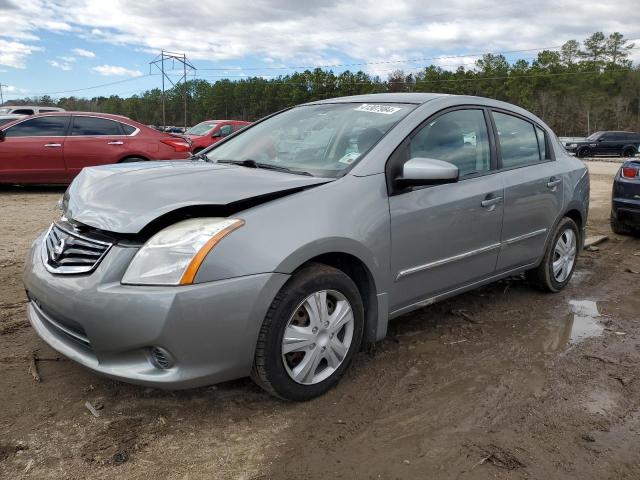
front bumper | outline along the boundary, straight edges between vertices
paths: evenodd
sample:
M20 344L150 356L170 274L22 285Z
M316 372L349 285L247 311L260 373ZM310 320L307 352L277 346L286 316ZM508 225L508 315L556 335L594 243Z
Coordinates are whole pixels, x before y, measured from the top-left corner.
M29 299L28 316L32 325L41 338L57 351L94 371L112 378L143 385L169 389L190 388L247 376L251 370L256 342L263 319L275 295L290 276L282 274L266 273L181 287L156 287L120 285L120 279L137 249L114 246L93 273L84 275L54 275L45 269L40 256L41 236L33 245L25 264L24 282ZM151 358L151 347L159 347L168 352L175 363L166 370L155 366Z

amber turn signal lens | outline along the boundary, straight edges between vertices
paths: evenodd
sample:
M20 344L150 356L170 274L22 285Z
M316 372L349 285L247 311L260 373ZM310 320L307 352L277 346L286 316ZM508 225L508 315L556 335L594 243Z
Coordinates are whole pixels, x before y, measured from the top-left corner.
M235 230L241 227L245 224L245 220L238 219L232 224L219 232L203 245L203 246L193 258L181 278L180 285L185 285L192 284L202 263L210 251L225 237Z

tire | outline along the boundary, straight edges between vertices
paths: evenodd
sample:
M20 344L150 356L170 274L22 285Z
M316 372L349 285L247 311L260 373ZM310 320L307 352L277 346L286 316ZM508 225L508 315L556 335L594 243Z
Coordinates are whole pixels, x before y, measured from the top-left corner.
M630 147L624 150L622 154L623 157L634 157L636 154L636 152L634 148Z
M137 157L128 157L121 160L120 163L131 163L147 161L145 158Z
M527 272L527 278L536 286L544 291L555 293L560 291L568 284L572 277L574 271L579 249L577 244L580 240L580 233L576 224L571 218L564 217L559 223L551 240L548 245L541 263L538 267ZM573 242L566 254L558 252L558 245L561 238L564 245L569 235L573 235ZM562 266L560 276L554 268L554 262L560 260L561 257L567 260L558 264ZM571 252L574 253L571 260ZM570 232L565 236L566 232Z
M632 228L623 222L619 221L613 211L612 211L610 215L610 222L611 230L615 233L619 235L629 235L633 233Z
M364 307L357 287L351 279L340 270L321 264L310 264L297 271L275 297L266 315L259 334L251 377L258 385L271 394L285 400L304 401L320 396L335 386L349 366L354 355L360 349L364 328ZM326 304L329 316L313 315L313 305ZM332 327L331 322L343 317L344 323ZM284 342L285 332L295 341ZM351 308L351 316L348 315L347 307ZM341 317L340 312L347 313Z
M589 148L587 147L582 147L577 151L576 155L578 158L582 158L589 157L591 152Z

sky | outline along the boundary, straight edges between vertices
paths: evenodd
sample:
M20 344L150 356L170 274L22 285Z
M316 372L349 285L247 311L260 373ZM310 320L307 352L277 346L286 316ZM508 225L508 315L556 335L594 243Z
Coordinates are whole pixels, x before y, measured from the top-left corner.
M626 38L637 41L632 60L640 64L640 11L637 0L542 0L490 2L475 0L450 0L443 2L408 0L373 1L369 0L265 0L221 2L217 0L144 1L118 0L0 0L0 82L5 100L46 94L56 97L73 95L83 97L116 94L127 96L161 86L161 77L149 63L164 49L186 55L197 70L189 76L214 81L221 78L239 79L251 74L268 78L319 65L339 72L346 69L363 71L386 78L391 71L401 69L408 73L430 63L454 70L461 64L470 69L480 53L505 51L508 59L533 58L540 49L557 47L570 39L581 40L596 31L623 33ZM181 67L170 62L167 69ZM170 74L176 81L179 74L175 71Z

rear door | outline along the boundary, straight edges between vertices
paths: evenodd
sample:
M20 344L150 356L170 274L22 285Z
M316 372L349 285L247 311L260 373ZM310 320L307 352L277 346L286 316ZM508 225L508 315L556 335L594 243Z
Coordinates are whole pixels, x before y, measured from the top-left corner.
M459 167L459 182L395 192L389 198L390 208L392 245L391 262L394 282L391 290L390 301L392 312L399 313L424 300L491 276L494 272L499 248L503 211L503 187L501 178L496 173L491 138L486 121L488 115L483 108L468 107L443 113L426 120L425 124L407 140L407 147L401 145L390 161L393 169L398 168L409 158L422 157L448 161ZM405 159L398 162L397 156Z
M527 119L510 112L493 110L492 115L496 132L500 172L505 188L504 195L504 216L501 239L501 245L497 267L498 272L505 271L533 263L543 255L546 238L550 233L563 207L563 171L560 164L555 161L548 137L544 130Z
M66 173L63 154L65 142L65 137L69 125L70 117L65 115L63 116L46 116L28 119L5 129L5 139L0 144L0 183L66 183Z
M69 135L65 147L64 159L67 167L68 179L73 179L83 167L98 165L117 163L126 155L129 141L129 137L125 135L120 122L105 118L94 116L74 115Z

